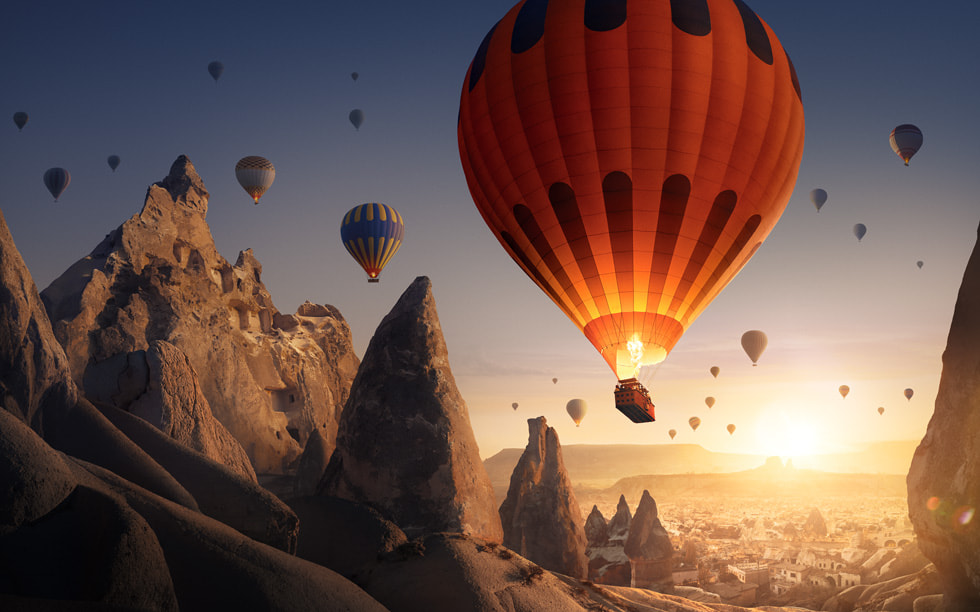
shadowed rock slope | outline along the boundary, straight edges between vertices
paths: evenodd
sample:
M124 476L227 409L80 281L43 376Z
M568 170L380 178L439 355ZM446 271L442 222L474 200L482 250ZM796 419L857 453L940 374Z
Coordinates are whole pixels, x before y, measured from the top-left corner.
M968 262L958 294L943 359L943 368L933 414L924 437L915 453L907 479L909 512L921 552L935 564L943 589L947 612L980 610L980 518L974 515L980 507L980 240Z
M528 444L512 475L507 496L499 511L504 531L503 544L545 568L577 578L586 578L588 573L587 543L580 511L562 460L561 448L556 429L547 426L545 417L528 419L529 435Z
M201 390L214 414L244 448L257 472L279 472L296 461L311 430L318 429L332 449L339 417L358 363L345 320L333 307L305 303L294 316L278 312L261 279L262 266L248 249L240 253L234 267L217 252L206 218L209 194L190 161L183 155L176 160L166 178L148 188L142 211L108 234L91 253L74 264L41 293L56 335L65 349L75 381L81 385L89 367L122 354L147 350L153 341L164 340L181 350L200 379ZM115 406L128 411L125 394Z
M419 277L412 283L378 327L366 351L341 419L337 444L319 487L322 493L370 505L401 528L409 537L443 531L469 533L499 542L503 535L489 479L481 461L465 403L456 386L428 277Z

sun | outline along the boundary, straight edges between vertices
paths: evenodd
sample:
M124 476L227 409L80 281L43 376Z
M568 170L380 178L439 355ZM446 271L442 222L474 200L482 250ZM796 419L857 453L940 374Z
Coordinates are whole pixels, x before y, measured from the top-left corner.
M770 406L760 414L755 429L759 451L771 456L790 457L800 457L818 453L821 449L821 429L815 422L799 411L790 408Z

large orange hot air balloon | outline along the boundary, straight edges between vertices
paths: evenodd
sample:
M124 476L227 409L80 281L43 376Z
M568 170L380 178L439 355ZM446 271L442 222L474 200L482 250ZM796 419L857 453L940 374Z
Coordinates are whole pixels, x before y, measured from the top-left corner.
M772 30L740 0L522 0L490 30L477 51L462 87L458 131L461 161L473 199L487 224L512 258L584 333L620 379L633 378L638 367L662 361L694 320L738 272L765 239L786 207L797 177L804 141L804 112L795 70Z

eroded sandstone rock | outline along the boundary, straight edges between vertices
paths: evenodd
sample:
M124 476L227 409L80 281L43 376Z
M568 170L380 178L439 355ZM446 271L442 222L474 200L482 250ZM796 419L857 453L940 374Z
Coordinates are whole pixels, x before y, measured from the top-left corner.
M660 522L656 503L645 489L631 523L628 536L624 548L625 554L629 557L632 567L632 587L655 588L671 581L672 569L673 548L668 534Z

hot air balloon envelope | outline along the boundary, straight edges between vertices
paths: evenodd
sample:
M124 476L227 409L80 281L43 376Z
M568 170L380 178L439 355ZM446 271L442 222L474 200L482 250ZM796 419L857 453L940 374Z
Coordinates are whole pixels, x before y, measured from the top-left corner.
M13 120L19 131L25 126L29 118L28 113L20 111L13 114Z
M913 389L909 388L908 388L904 390L904 394L908 401L912 399L914 393Z
M859 223L853 226L853 232L854 234L860 243L862 238L867 234L867 227L863 223Z
M712 366L709 371L711 371L710 372L714 378L717 378L720 372L720 368L717 366Z
M359 127L363 124L365 116L363 111L359 109L353 109L349 114L349 119L356 129L359 130Z
M923 142L923 136L919 128L911 124L902 124L893 129L889 138L890 144L893 150L902 159L907 167L911 158L919 149Z
M589 409L585 400L576 398L567 402L566 407L567 412L578 427Z
M741 344L743 349L752 361L754 366L757 365L757 362L767 347L768 341L766 334L759 330L751 330L744 333L741 338Z
M692 429L696 431L698 427L699 427L701 422L700 418L696 417L693 417L689 419L689 424Z
M708 407L709 409L712 408L715 403L715 398L713 397L706 397L705 399L705 403Z
M366 203L352 208L344 217L341 228L341 236L345 248L362 267L368 275L368 282L379 282L379 276L381 272L401 246L404 232L404 219L393 207L378 203Z
M916 264L919 269L922 269L924 262L920 260L921 261L917 261Z
M351 75L352 80L356 81L359 77L359 73L357 72L352 72Z
M512 405L513 410L517 410L519 405L517 402L513 402Z
M558 380L557 378L553 378L552 380L553 384L557 384Z
M810 194L811 200L815 206L818 212L826 202L828 198L827 192L824 189L818 188L812 190Z
M677 431L674 429L670 429L668 433L671 439L674 439L675 435L676 437Z
M276 175L275 168L269 160L259 156L248 156L239 160L235 168L236 177L243 189L252 197L256 206L262 196L272 184Z
M839 392L842 397L842 398L846 398L850 390L848 385L841 385L839 388Z
M47 170L43 176L43 182L57 203L59 197L61 196L70 183L71 178L69 173L66 169L55 167Z
M208 72L210 74L216 83L223 73L224 68L223 64L219 61L213 61L208 64Z
M730 435L733 434L737 427L733 424L728 424L726 428Z
M116 170L120 163L120 157L116 155L110 155L107 159L107 163L114 173L115 169Z
M883 415L884 411L885 413L885 409L884 407L880 407L876 410L878 411L879 415Z
M639 367L661 362L700 313L733 278L774 227L793 190L802 153L804 130L803 107L794 68L773 31L742 2L626 2L622 0L575 2L527 0L515 5L482 40L462 86L458 126L459 154L471 194L485 222L513 260L583 332L620 380L635 377Z

